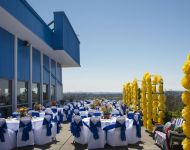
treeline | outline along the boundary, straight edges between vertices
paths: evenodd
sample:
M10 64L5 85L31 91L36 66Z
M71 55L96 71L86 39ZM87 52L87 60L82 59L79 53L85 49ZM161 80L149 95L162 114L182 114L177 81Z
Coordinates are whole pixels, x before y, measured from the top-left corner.
M122 100L122 93L113 93L109 92L111 93L64 93L63 100L64 101L75 101L85 100L102 99L118 100ZM165 103L166 105L166 109L167 113L172 113L172 115L176 115L179 116L183 107L183 102L182 104L181 96L182 92L178 91L166 91L165 93L166 99Z

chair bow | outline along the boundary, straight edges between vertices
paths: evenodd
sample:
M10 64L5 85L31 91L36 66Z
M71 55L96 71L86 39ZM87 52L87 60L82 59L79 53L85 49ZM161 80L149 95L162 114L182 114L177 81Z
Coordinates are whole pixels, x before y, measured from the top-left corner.
M5 142L4 132L5 134L7 127L6 121L4 124L0 126L0 140L1 142Z
M81 127L82 126L83 126L82 120L78 123L77 123L74 121L72 122L70 128L71 132L73 135L74 136L77 138L80 137Z
M72 117L74 112L72 109L70 112L71 113L67 115L67 121L70 122L72 121Z
M133 118L133 125L136 126L136 136L140 138L141 138L141 126L139 121L140 119L140 114L138 114L138 120L137 120Z
M48 122L48 120L44 118L43 123L43 125L46 125L47 131L46 136L51 136L52 134L51 129L52 127L51 118Z
M123 109L123 114L126 115L126 106L125 105L121 105L122 111Z
M63 123L63 115L60 110L59 112L58 110L58 114L60 123Z
M64 113L67 115L68 115L69 109L63 109Z
M115 128L121 128L120 133L121 139L122 141L126 141L126 136L125 132L126 130L126 126L125 121L122 125L120 122L116 121Z
M133 112L129 112L127 116L129 119L134 119L134 113Z
M86 109L85 108L81 108L78 110L82 111L86 111Z
M29 123L25 124L24 122L20 121L19 128L23 128L22 139L22 141L26 141L29 140L29 133L32 129L32 125L31 120Z
M57 117L56 115L52 121L56 123L57 125L57 134L60 133L60 124L61 124L59 120L58 121Z
M40 116L39 112L32 112L32 117L40 117Z
M13 118L17 118L21 115L17 112L13 112L12 115Z
M92 123L94 122L90 121L90 130L93 134L93 136L95 140L99 139L98 128L99 127L101 127L101 122L99 121L96 123Z
M97 117L101 116L101 113L99 112L95 112L93 115Z
M57 113L57 108L51 108L51 109L53 113Z

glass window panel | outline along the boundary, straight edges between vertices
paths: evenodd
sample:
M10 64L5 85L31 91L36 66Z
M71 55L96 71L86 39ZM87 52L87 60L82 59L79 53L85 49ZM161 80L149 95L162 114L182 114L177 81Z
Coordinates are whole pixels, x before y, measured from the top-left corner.
M28 84L29 83L25 82L18 81L17 84L17 101L18 105L23 105L27 106L28 104Z
M34 103L38 103L39 105L40 101L40 84L36 83L33 83L32 86L32 102Z
M43 84L43 105L46 106L49 101L48 90L48 85L47 84Z
M11 105L12 103L11 95L12 91L11 93L12 85L11 81L3 79L0 79L0 106Z
M11 96L12 90L12 82L9 80L4 79L0 79L0 113L4 116L2 117L7 117L11 115L12 109L12 94Z
M51 88L51 100L55 100L55 86L52 85Z

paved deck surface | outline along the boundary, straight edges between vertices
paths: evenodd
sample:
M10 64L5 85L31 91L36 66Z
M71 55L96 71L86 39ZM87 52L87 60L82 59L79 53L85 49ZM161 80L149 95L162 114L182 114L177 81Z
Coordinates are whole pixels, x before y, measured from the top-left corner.
M47 150L45 149L52 150L87 150L87 146L80 145L78 144L74 144L73 141L73 137L70 132L69 129L69 124L63 124L62 127L61 133L57 135L56 142L43 146L38 146L22 148L18 149L20 150ZM133 145L129 145L126 147L121 147L113 148L107 145L105 146L104 150L110 150L114 149L121 150L160 150L160 149L155 143L151 136L150 137L149 132L148 134L142 126L142 138L140 143Z

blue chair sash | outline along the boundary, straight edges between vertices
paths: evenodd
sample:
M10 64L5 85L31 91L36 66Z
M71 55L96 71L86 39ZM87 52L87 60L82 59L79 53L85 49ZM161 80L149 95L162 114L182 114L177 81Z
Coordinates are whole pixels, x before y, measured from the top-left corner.
M136 136L140 138L141 138L141 125L139 120L137 122L134 118L133 120L133 125L136 126ZM140 120L140 115L138 115L138 120L139 118Z
M65 110L67 109L63 109L64 113L67 115L68 115L69 109Z
M116 109L116 102L113 102L113 105Z
M92 114L97 117L101 116L101 113L100 112L96 112Z
M92 117L92 114L88 114L88 117Z
M63 115L59 110L58 114L60 123L63 123Z
M32 117L40 117L40 113L38 112L32 112Z
M107 134L107 132L112 129L117 128L121 128L120 133L121 142L122 141L126 141L126 133L125 135L126 127L126 123L125 122L122 124L118 122L114 123L116 124L109 125L103 128L105 129L102 129L106 131L106 136Z
M6 132L7 126L6 122L1 126L0 127L0 140L1 142L5 142L5 138L4 135Z
M20 120L19 128L23 128L22 139L22 141L26 141L29 140L29 132L32 131L32 125L31 120L29 123L25 124L21 121Z
M81 121L77 124L74 120L71 124L70 128L71 132L72 133L74 137L79 138L80 136L81 128L83 125L82 121Z
M71 104L75 110L75 106L74 103L71 103Z
M12 115L13 118L17 118L21 115L17 112L13 112Z
M67 115L67 121L70 122L72 121L72 117L74 112L72 109L70 112L71 113Z
M87 116L81 116L82 119L87 118Z
M90 130L93 134L93 136L95 140L99 139L98 128L99 127L101 127L101 122L99 121L96 123L94 124L91 120L90 122L90 129L89 127Z
M56 123L57 125L57 134L61 133L60 132L60 122L57 118L57 117L56 115L52 121Z
M121 105L122 111L123 109L123 114L126 115L126 106L125 105Z
M47 125L46 126L47 131L46 136L51 136L52 134L52 130L51 132L52 126L51 120L52 122L51 118L49 121L44 118L43 123L43 125Z
M122 124L116 121L115 129L116 128L121 128L120 133L121 142L122 141L126 141L126 133L125 135L126 127L126 123L125 122Z
M130 112L128 114L128 118L130 119L134 119L134 113Z
M71 106L70 105L66 105L69 107L68 110L72 109L71 108Z
M84 108L80 108L79 111L86 111L86 109Z
M51 109L53 113L57 113L57 108L51 108Z

